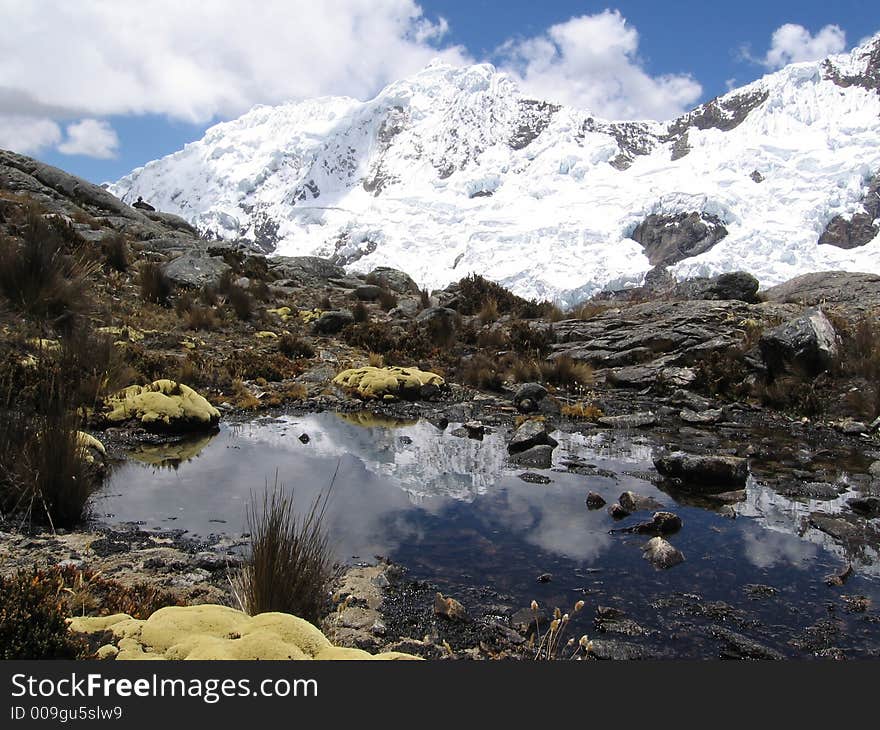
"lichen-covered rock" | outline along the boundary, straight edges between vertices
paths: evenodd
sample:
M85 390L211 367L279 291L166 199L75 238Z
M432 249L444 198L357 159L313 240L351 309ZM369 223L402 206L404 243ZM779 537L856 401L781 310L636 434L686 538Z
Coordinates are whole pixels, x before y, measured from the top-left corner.
M382 368L366 367L345 370L334 378L333 383L363 398L392 400L397 398L416 399L423 397L428 392L437 390L445 385L444 379L437 374L416 369L390 366Z
M77 431L76 438L77 444L82 452L87 463L92 464L103 464L107 455L106 449L100 440L85 432L81 431Z
M107 424L120 424L134 421L148 428L175 431L186 431L213 428L219 421L220 413L203 397L186 385L169 380L163 379L144 386L134 385L124 389L104 400L102 408L98 416L99 420Z
M413 659L417 657L395 652L373 655L361 650L333 646L321 631L307 621L289 614L273 612L251 616L229 607L217 605L173 606L160 609L145 620L136 620L125 614L102 617L83 617L70 619L69 625L72 632L95 635L110 631L114 641L102 647L102 655L120 660L282 660L399 659ZM116 647L116 654L108 647Z

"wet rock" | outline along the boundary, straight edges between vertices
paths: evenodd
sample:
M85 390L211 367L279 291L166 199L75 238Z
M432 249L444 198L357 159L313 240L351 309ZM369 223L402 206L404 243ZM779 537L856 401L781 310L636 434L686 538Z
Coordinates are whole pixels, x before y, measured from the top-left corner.
M861 516L851 513L832 514L820 512L812 512L807 519L808 525L829 535L833 538L847 545L850 549L855 550L867 544L876 545L880 542L880 532L870 523Z
M613 416L603 416L598 419L598 423L611 428L624 429L630 429L648 427L655 425L657 421L655 415L650 412L643 412L633 414Z
M853 511L868 518L872 518L880 516L880 498L873 496L857 497L848 499L847 503Z
M649 647L627 642L612 640L602 640L596 639L591 642L590 655L594 658L600 660L624 661L645 660L658 658L658 653Z
M701 412L696 412L690 409L685 408L679 414L680 419L688 424L705 425L710 425L720 422L723 418L723 413L722 409L708 409Z
M739 633L718 625L711 625L708 630L711 636L722 641L724 645L721 654L722 658L727 658L761 660L784 660L785 656L779 652Z
M544 485L553 482L550 478L543 475L530 472L525 472L518 475L520 479L527 483Z
M467 613L463 605L458 601L451 597L444 597L442 593L437 592L434 599L433 611L435 616L441 617L453 621L463 621L467 620Z
M620 495L618 502L624 509L630 513L646 510L654 510L664 506L651 497L638 494L631 491L626 491Z
M630 515L630 513L618 503L614 503L608 507L608 512L611 517L615 519L622 519Z
M698 488L698 491L721 492L730 487L744 487L748 476L748 463L746 459L728 456L695 455L679 451L656 458L653 463L662 476L681 481L682 486Z
M516 429L507 447L510 454L516 454L538 446L545 446L550 447L551 451L558 445L558 442L550 436L547 425L544 421L535 419L526 421Z
M552 581L552 574L548 573L544 573L539 575L537 579L537 583L548 583Z
M838 498L841 493L845 491L845 487L824 482L789 482L782 485L776 489L782 495L793 498L821 500L832 500Z
M299 441L304 444L308 444L310 441L310 436L306 433L302 433L298 438Z
M626 529L626 531L638 534L663 535L673 534L679 531L682 527L682 522L681 518L673 513L665 511L657 511L653 516L651 521L642 523Z
M529 468L544 469L549 469L552 465L552 457L553 447L546 445L539 445L511 454L509 458L512 463Z
M588 508L592 510L600 509L606 505L606 500L599 494L591 491L587 495L585 502Z
M653 538L643 547L643 557L653 564L656 569L667 569L684 562L684 556L681 551L676 548L663 538L658 536Z
M842 587L853 573L853 568L851 564L848 564L843 570L835 574L830 575L825 578L826 585L830 587Z
M344 310L331 310L323 313L314 323L314 330L316 334L329 335L337 334L348 325L354 323L354 318L350 311Z
M468 438L479 440L481 441L486 432L485 425L478 421L471 421L463 424L462 427L467 433Z
M762 334L759 344L761 354L770 374L774 376L790 372L797 372L815 375L826 370L833 364L838 352L838 336L833 326L820 308L807 309L801 316Z

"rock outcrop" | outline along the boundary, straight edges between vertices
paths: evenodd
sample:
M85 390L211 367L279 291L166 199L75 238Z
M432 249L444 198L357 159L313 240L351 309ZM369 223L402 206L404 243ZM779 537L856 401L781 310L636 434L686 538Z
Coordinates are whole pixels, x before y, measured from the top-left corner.
M631 238L642 245L651 264L668 266L687 258L701 254L709 250L728 233L721 220L711 214L692 212L669 216L656 214L651 214L634 229Z

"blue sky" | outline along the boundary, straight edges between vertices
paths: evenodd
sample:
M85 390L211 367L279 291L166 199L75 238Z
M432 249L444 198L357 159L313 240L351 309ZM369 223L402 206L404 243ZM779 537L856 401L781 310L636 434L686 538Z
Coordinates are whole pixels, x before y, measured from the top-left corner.
M794 60L806 60L845 50L880 30L879 4L862 0L711 3L703 1L594 3L562 0L540 4L530 0L337 0L319 4L296 0L265 0L258 7L242 0L213 0L210 14L172 0L145 0L123 3L0 0L0 14L7 20L0 33L0 144L32 155L97 182L116 179L134 168L199 138L211 123L240 115L252 105L327 94L345 94L366 99L390 81L413 72L438 55L453 63L490 61L521 78L521 84L530 94L587 107L600 116L666 118Z

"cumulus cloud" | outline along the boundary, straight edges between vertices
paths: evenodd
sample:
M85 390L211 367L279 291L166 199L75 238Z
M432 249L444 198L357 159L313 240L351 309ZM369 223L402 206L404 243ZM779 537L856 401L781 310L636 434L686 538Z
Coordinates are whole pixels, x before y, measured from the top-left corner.
M105 119L115 116L151 114L197 124L236 117L253 106L326 95L369 98L384 85L419 70L436 58L458 65L474 62L466 50L448 42L448 23L442 18L427 16L416 0L262 0L258 4L232 0L212 0L209 6L177 0L142 0L124 3L95 0L61 3L55 0L0 0L0 130L0 144L28 153L54 146L64 153L108 157L115 155L120 141ZM573 18L531 38L506 43L496 56L502 68L512 73L529 93L591 110L610 118L672 117L694 103L702 93L697 81L685 74L651 76L638 57L639 36L617 11ZM58 125L68 125L65 138Z
M846 35L844 30L837 25L826 25L813 35L804 27L798 24L788 23L777 28L772 35L770 47L762 58L756 58L745 52L747 57L771 70L775 70L791 63L820 60L836 53L840 53L846 49Z
M26 154L34 154L55 145L61 140L62 136L59 125L52 120L22 115L6 115L0 114L0 148L7 148Z
M110 159L116 156L119 145L118 136L111 126L105 121L93 119L84 119L67 127L65 141L56 148L62 153L68 155L83 155L100 159Z
M607 10L598 14L580 16L550 27L547 31L535 37L506 43L498 52L504 66L519 78L523 88L536 96L586 109L602 117L614 119L671 118L688 109L698 100L702 92L700 84L688 74L649 75L638 55L639 39L637 30L617 11Z

